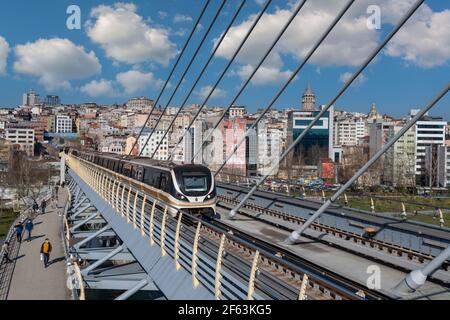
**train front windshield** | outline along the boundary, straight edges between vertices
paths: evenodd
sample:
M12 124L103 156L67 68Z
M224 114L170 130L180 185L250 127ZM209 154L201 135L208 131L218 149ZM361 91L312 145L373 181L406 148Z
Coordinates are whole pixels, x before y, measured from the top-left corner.
M211 171L207 168L203 166L197 165L182 165L174 168L176 179L181 191L187 196L202 196L207 195L210 191L212 183Z
M183 180L184 190L187 192L204 192L208 191L207 177L203 174L204 175L188 176L183 176Z

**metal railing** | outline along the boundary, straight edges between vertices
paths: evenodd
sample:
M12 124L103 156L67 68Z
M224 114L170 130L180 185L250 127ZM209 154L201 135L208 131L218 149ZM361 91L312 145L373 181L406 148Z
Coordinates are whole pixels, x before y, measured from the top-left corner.
M17 242L14 236L15 232L15 226L18 222L30 217L33 205L28 205L14 221L11 225L5 238L4 241L9 243L9 257L13 262L10 269L7 264L3 259L4 253L3 247L0 251L0 300L6 300L9 292L9 289L13 274L15 265L15 260L17 257L20 247L20 243ZM36 202L48 201L52 196L52 191L50 190L39 196L36 200Z
M218 299L298 299L303 277L306 273L309 279L308 290L331 293L331 297L337 299L361 299L352 289L338 284L329 279L313 273L307 273L305 269L286 261L272 253L232 234L227 233L218 226L170 206L161 200L149 196L152 187L81 159L69 156L67 163L74 173L91 187L114 210L117 217L132 225L141 236L148 238L149 246L159 246L162 257L168 256L173 260L176 272L182 268L192 276L192 284L194 288L201 284ZM287 281L274 275L273 267L278 272L284 272L291 278Z

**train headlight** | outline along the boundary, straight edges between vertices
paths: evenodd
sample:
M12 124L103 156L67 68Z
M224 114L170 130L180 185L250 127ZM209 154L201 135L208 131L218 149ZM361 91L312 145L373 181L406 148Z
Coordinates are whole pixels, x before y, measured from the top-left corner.
M214 188L212 192L211 192L205 197L208 199L210 199L216 197L216 189Z
M182 200L186 200L186 197L184 195L177 192L175 195L176 198Z

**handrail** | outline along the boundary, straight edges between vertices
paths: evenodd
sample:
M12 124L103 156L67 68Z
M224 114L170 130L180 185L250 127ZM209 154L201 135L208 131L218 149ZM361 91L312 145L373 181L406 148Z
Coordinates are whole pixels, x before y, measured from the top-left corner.
M165 206L173 209L177 209L158 199L154 199L147 194L146 201L148 205L142 207L150 209L155 202L162 208L156 208L158 214L153 216L153 225L150 220L152 216L148 213L143 215L143 221L136 222L139 226L135 229L148 238L152 233L154 243L165 248L165 253L173 259L178 255L179 265L191 274L192 262L196 263L196 269L203 272L195 274L195 278L206 288L214 294L216 292L215 281L217 277L215 270L219 242L214 240L217 236L225 235L227 245L235 245L244 248L246 252L254 252L258 251L262 261L269 261L296 274L300 278L307 273L311 283L318 284L327 291L336 287L326 278L317 273L311 273L306 269L283 259L271 252L253 243L235 235L227 233L219 227L186 212L182 211L184 218L188 219L188 225L184 224L180 239L176 240L176 232L178 220L169 215L163 220L163 214ZM116 214L127 222L126 216L121 216L120 208L124 205L131 214L134 210L137 217L141 217L140 207L149 186L127 177L74 156L70 155L67 163L75 174L95 190L99 187L91 177L97 173L120 182L122 188L122 198L117 191L107 196L99 192L100 196L111 205L117 203ZM221 293L224 298L247 298L248 282L252 281L251 276L252 263L240 255L229 250L225 250L225 255L222 259ZM257 282L256 285L257 291L252 295L256 299L278 297L281 293L265 293ZM194 246L195 240L195 231L189 225L196 225L201 222L202 231L201 242L196 251ZM337 291L339 296L352 299L361 299L352 291L341 285ZM124 189L134 194L138 193L139 205L134 205L123 196ZM298 286L283 284L291 287L289 297L294 293L296 299L298 295ZM274 277L262 269L257 272L262 273L264 278ZM174 269L178 265L174 263Z
M67 272L69 276L68 282L71 275L70 267L76 265L76 263L72 261L72 258L70 254L69 247L68 243L70 238L70 230L68 226L67 219L67 214L70 206L71 200L71 194L68 190L68 197L64 209L61 219L61 223L60 234L62 242L65 259L67 266ZM71 296L72 300L79 300L80 298L78 294L77 290L73 285L68 283L68 286L71 291ZM82 286L82 279L80 283L80 286ZM75 274L76 272L76 268L75 266ZM79 276L76 274L77 278Z

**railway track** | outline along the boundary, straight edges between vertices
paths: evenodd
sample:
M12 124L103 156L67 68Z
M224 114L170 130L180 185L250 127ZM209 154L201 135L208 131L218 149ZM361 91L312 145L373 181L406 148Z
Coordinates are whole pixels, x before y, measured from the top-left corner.
M300 287L302 273L308 275L310 283L307 291L307 295L316 299L352 300L357 299L380 300L392 299L393 298L382 293L368 288L356 282L311 262L267 241L255 237L229 225L223 223L219 220L213 220L213 224L219 228L222 232L231 233L245 243L254 245L258 250L271 254L261 255L261 263L259 268L269 274L273 274L278 278L284 279L286 290L292 291L291 287ZM242 242L228 241L228 249L243 256L250 260L253 256L254 249L242 245ZM213 238L220 239L220 232L207 230ZM281 259L273 260L269 256L275 256ZM273 288L281 285L273 283ZM297 270L293 270L292 266L297 266Z
M227 234L224 246L224 258L221 267L240 278L244 283L248 281L248 276L256 250L259 254L259 261L255 283L255 290L265 299L271 299L294 300L298 299L300 288L304 274L308 275L308 283L306 294L309 300L380 300L393 299L390 296L368 288L350 279L344 277L297 256L275 245L242 232L216 220L202 220L201 234L202 238L201 244L202 251L207 253L211 260L215 260L217 256L217 250L222 234ZM198 221L187 214L183 214L183 221L182 238L191 243L195 235L195 228ZM175 220L166 222L169 229L176 228Z
M372 238L370 233L363 235L352 233L315 222L311 226L312 229L321 233L325 233L344 240L357 244L365 246L371 249L382 251L390 254L399 257L422 264L433 259L433 256L414 251L410 249L401 247ZM246 203L243 208L257 213L257 215L252 215L248 214L242 209L240 214L290 232L296 229L306 221L303 218L275 210L262 207L252 203ZM219 201L218 206L227 210L231 209L240 202L231 198L219 195ZM274 218L279 221L278 223L274 221L270 221L266 219L262 219L261 216L266 216ZM442 270L449 271L449 263L447 262L442 265Z

